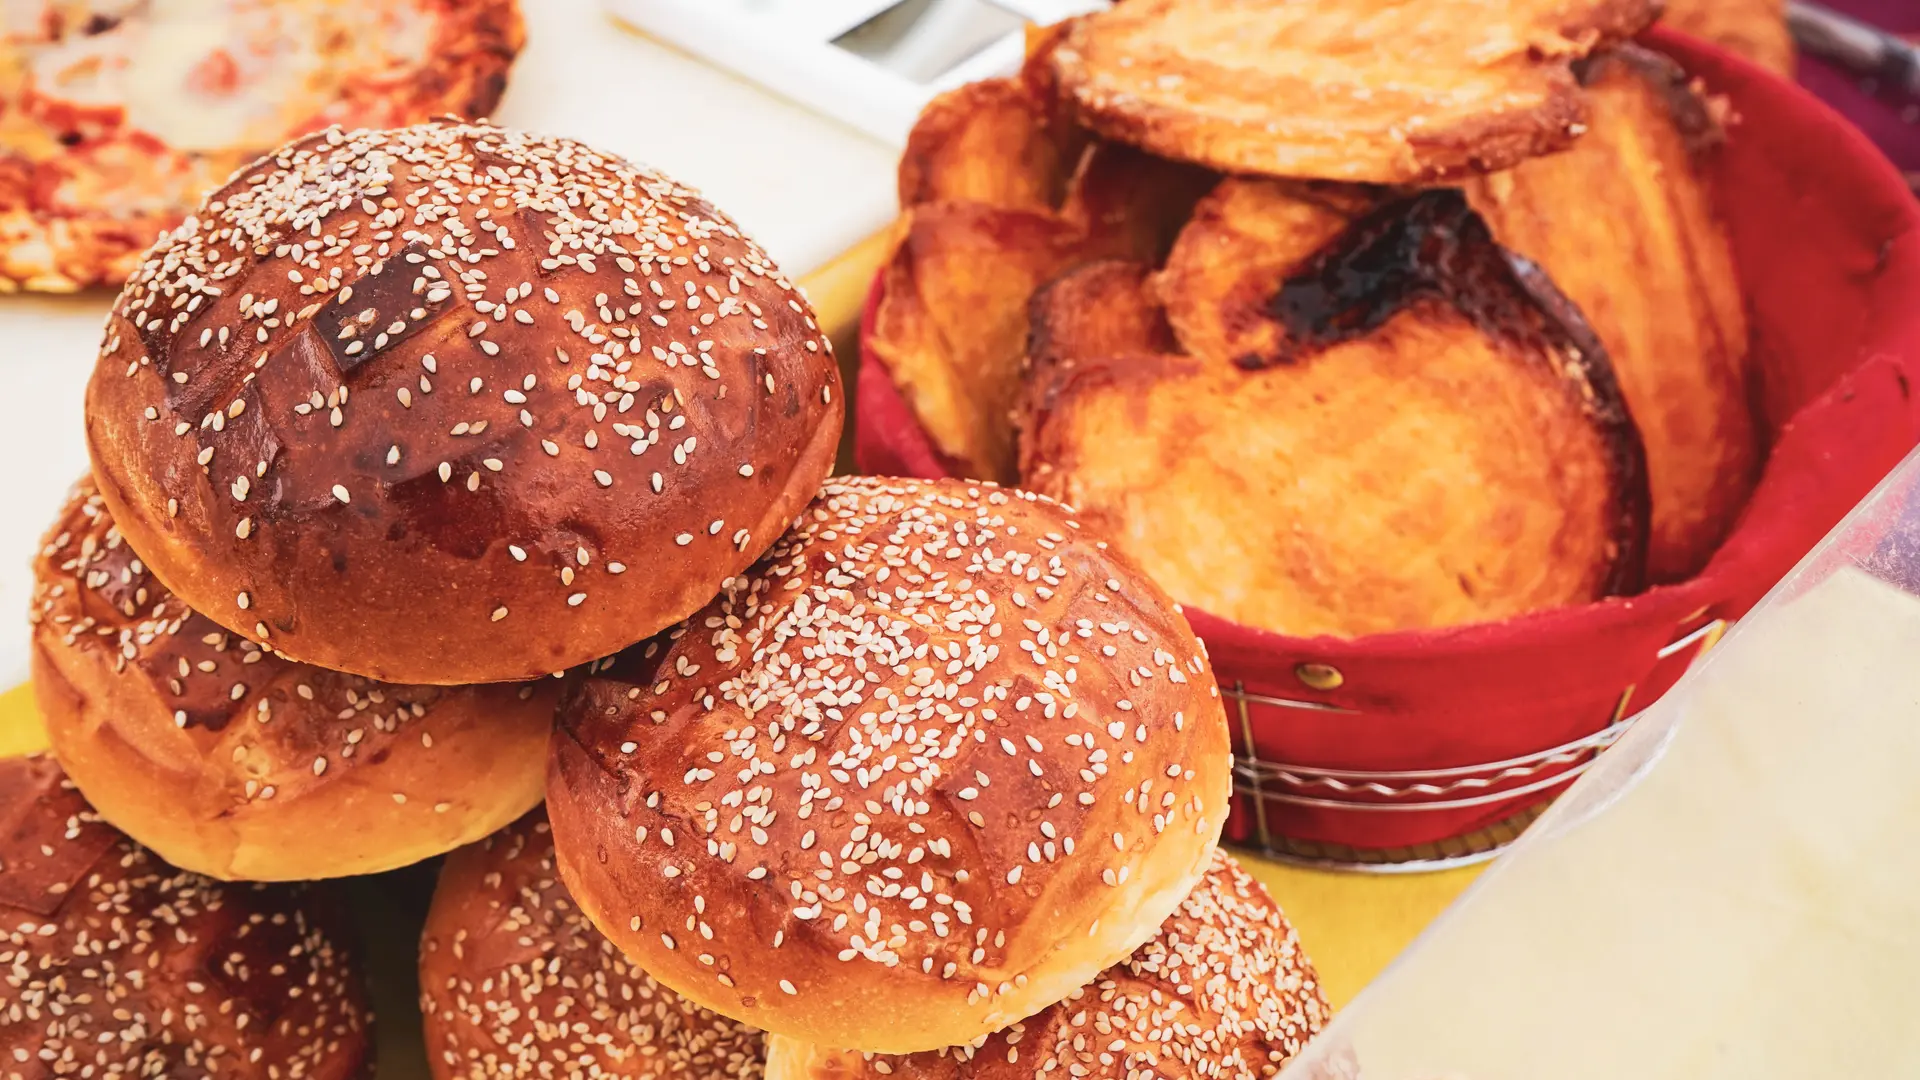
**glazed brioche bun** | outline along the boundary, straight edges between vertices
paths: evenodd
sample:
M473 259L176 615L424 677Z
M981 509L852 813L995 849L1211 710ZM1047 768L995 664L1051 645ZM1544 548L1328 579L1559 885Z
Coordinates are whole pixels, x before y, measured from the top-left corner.
M1230 755L1224 713L1201 646L1170 599L1047 499L985 484L859 478L833 480L770 553L685 624L605 662L563 695L547 790L560 870L581 907L612 940L659 981L716 1012L810 1043L897 1054L965 1043L1056 1002L1149 939L1205 872L1229 805Z
M421 939L420 980L429 1066L435 1080L496 1080L501 1077L591 1077L630 1080L759 1080L763 1073L764 1041L760 1032L696 1006L655 982L602 936L575 906L556 872L550 831L544 813L534 812L499 833L447 857Z
M128 539L160 580L214 622L302 662L388 681L447 685L537 678L609 654L694 612L780 534L831 469L841 426L841 394L831 349L800 294L725 216L672 180L572 143L478 124L446 123L308 136L243 170L154 248L115 302L86 401L88 443L99 488Z
M768 1080L1021 1080L1034 1076L1081 1080L1251 1080L1276 1075L1329 1020L1332 1011L1292 927L1266 890L1223 851L1216 851L1210 871L1150 941L1084 987L1032 1017L963 1046L903 1056L873 1055L819 1048L776 1036L768 1042Z
M0 1075L10 1077L217 1077L223 1080L347 1080L371 1075L372 1048L363 974L344 945L342 916L326 892L305 886L226 884L174 868L101 821L49 756L0 760L0 959L9 1009L0 1010Z
M300 880L370 873L410 864L482 837L526 812L540 800L558 681L461 687L391 685L286 661L194 612L159 583L121 535L99 494L82 482L50 533L35 564L32 669L35 693L53 748L74 781L103 816L176 866L230 880Z

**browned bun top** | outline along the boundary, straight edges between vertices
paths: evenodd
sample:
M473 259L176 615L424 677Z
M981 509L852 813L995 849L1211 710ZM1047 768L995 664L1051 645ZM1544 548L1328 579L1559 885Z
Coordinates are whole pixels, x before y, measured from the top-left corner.
M758 1080L764 1070L762 1033L699 1007L661 986L619 952L582 914L557 876L546 815L536 811L489 838L460 850L446 859L422 938L420 978L429 1062L435 1080L495 1080L502 1076L608 1078L627 1080Z
M840 429L839 377L828 344L799 293L734 225L689 188L576 143L477 124L447 123L309 136L240 172L153 250L116 302L87 398L89 448L102 492L129 540L162 580L213 621L305 662L393 681L451 684L532 678L611 653L691 613L778 536L830 469Z
M362 975L338 932L340 921L322 894L303 887L225 884L175 869L102 822L49 756L0 760L0 1003L0 1074L11 1077L166 1077L170 1080L339 1080L370 1075L369 1025Z
M769 1046L768 1072L772 1080L852 1080L884 1076L899 1080L1017 1080L1072 1077L1081 1080L1249 1080L1276 1075L1330 1019L1331 1009L1293 929L1265 889L1223 851L1217 851L1207 875L1150 941L1087 985L1033 1017L966 1045L906 1056L866 1055L801 1045L776 1037Z
M990 485L864 477L831 481L783 540L688 623L608 661L564 696L547 789L560 867L576 899L604 933L663 983L718 1012L821 1045L900 1053L964 1043L1055 1002L1148 939L1204 872L1228 807L1230 758L1224 714L1202 648L1168 597L1050 500Z
M294 880L374 872L418 861L481 837L525 812L542 798L546 743L559 686L556 681L459 687L392 685L288 661L194 612L157 580L122 536L91 481L79 484L35 563L33 674L36 695L52 744L71 776L102 814L175 865L227 879Z

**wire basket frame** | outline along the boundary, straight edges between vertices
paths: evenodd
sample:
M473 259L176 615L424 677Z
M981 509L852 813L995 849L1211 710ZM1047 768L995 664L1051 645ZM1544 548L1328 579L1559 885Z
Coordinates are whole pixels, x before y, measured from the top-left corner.
M1371 770L1330 768L1236 756L1233 769L1235 794L1247 798L1253 821L1253 842L1267 856L1307 865L1381 873L1421 872L1474 864L1492 858L1543 811L1553 792L1572 783L1631 728L1640 713L1627 713L1636 687L1624 689L1610 717L1596 731L1540 750L1496 761L1427 769ZM1272 828L1267 811L1270 802L1360 814L1436 812L1512 804L1514 813L1493 825L1464 836L1402 848L1368 849L1285 836ZM1239 681L1221 693L1232 702L1242 746L1250 753L1256 744L1250 704L1355 715L1361 712L1319 702L1275 697L1250 691ZM1728 624L1715 618L1662 647L1656 655L1661 661L1693 648L1695 659L1719 640Z

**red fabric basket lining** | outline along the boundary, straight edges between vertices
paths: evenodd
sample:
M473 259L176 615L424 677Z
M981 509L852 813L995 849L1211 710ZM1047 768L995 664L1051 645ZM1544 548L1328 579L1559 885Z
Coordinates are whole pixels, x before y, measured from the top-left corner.
M1648 40L1731 100L1739 119L1717 161L1715 180L1752 316L1760 414L1771 434L1771 453L1758 487L1731 536L1702 573L1688 582L1618 599L1491 624L1345 640L1293 638L1246 627L1188 608L1188 619L1206 641L1223 689L1336 705L1352 712L1318 712L1249 703L1244 726L1230 697L1229 718L1250 732L1252 758L1327 769L1398 770L1466 767L1538 752L1605 728L1627 694L1628 712L1643 708L1683 674L1693 649L1659 661L1658 651L1706 622L1742 615L1920 440L1914 385L1920 377L1920 208L1897 173L1867 139L1810 94L1710 45L1658 30ZM1403 847L1460 836L1492 824L1551 794L1539 791L1502 802L1448 810L1388 813L1266 800L1265 825L1278 835L1361 848ZM856 460L864 472L927 477L951 475L879 361L863 354L857 389ZM1324 694L1303 686L1294 671L1303 662L1332 664L1345 675L1342 687ZM1255 820L1243 796L1229 825L1230 839L1248 840ZM1467 793L1517 787L1567 766L1563 764ZM877 278L864 321L869 327L881 286Z

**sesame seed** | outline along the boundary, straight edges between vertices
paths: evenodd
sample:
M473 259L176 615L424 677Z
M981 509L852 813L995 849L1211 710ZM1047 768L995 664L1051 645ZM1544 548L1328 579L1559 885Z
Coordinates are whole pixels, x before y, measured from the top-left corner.
M105 824L48 758L34 757L0 766L0 787L19 793L28 812L21 835L41 838L29 850L18 838L4 856L9 869L39 863L45 915L32 903L0 933L11 1028L6 1075L139 1076L153 1073L158 1062L173 1062L168 1073L222 1068L250 1072L241 1061L258 1061L269 1049L282 1075L319 1075L340 1060L364 1056L371 1019L353 988L361 976L306 893L225 883L174 869ZM275 999L275 1023L254 1025L245 1002L265 999L233 996L228 979ZM246 798L271 799L274 788L250 783ZM205 964L181 965L182 951L205 958ZM151 984L156 974L170 971L162 993ZM218 1037L208 1029L222 1015Z
M1122 883L1121 871L1097 861L1099 845L1074 843L1095 826L1094 806L1140 807L1137 859L1149 858L1162 838L1218 828L1224 808L1201 798L1188 775L1152 783L1184 801L1150 809L1137 783L1168 760L1184 760L1203 733L1225 753L1224 716L1213 702L1214 725L1158 726L1147 732L1141 765L1109 738L1112 709L1078 699L1078 687L1126 679L1142 712L1149 685L1166 713L1201 707L1203 685L1145 678L1198 660L1199 643L1172 616L1143 610L1118 634L1112 658L1082 647L1077 633L1113 616L1092 595L1117 567L1093 543L1077 544L1066 511L1035 496L985 485L854 478L832 480L773 548L681 627L643 645L650 681L631 685L606 668L608 713L593 722L623 733L612 769L647 792L627 826L664 844L686 822L696 829L675 865L689 877L702 858L740 868L787 918L804 921L847 962L913 969L966 987L980 981L988 998L1012 994L1022 978L1002 979L1006 937L1024 895L1047 896L1064 874ZM712 917L663 893L646 907L647 920L698 932ZM1018 863L981 866L976 830L989 830ZM948 941L985 934L950 956ZM998 602L1018 593L1025 607Z

